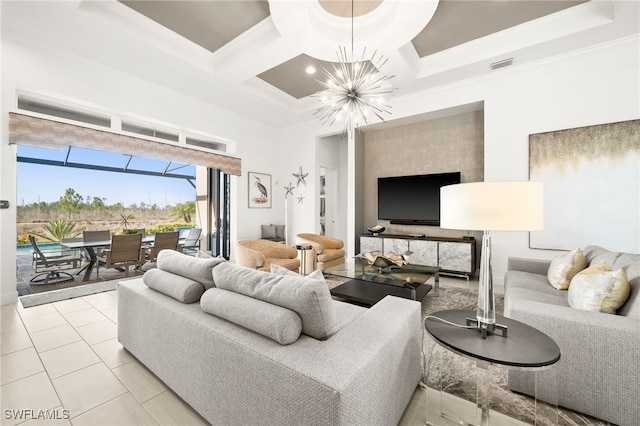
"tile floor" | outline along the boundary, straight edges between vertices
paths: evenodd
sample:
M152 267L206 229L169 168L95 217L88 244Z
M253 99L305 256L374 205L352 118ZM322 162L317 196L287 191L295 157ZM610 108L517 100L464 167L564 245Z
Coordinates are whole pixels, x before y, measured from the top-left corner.
M19 302L1 307L0 343L1 353L0 387L2 412L1 425L47 425L204 425L209 424L202 418L123 348L117 341L117 307L116 290L24 309ZM425 425L425 391L418 387L401 421L401 425ZM452 286L477 287L477 280L468 282L464 279L441 277L442 287Z
M158 424L203 425L209 424L171 391L139 362L123 349L117 340L117 327L116 292L112 291L24 309L19 303L2 306L1 339L1 363L0 386L2 414L1 424L48 425L154 425ZM54 419L42 419L45 415ZM27 419L40 416L40 419ZM16 411L21 409L34 411Z

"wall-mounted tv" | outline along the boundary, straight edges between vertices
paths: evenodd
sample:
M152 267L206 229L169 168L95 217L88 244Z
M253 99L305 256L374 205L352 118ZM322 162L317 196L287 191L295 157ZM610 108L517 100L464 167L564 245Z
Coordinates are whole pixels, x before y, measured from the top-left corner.
M385 177L378 178L378 220L389 220L392 224L425 225L440 226L440 190L442 186L460 183L461 173L457 172L407 176Z

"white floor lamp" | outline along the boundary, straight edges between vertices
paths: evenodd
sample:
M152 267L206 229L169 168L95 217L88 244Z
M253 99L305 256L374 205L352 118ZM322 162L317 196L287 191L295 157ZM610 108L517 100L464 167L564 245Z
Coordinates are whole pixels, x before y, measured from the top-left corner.
M488 231L534 231L543 229L543 184L534 182L479 182L445 186L441 188L441 228L484 231L483 235L480 267L478 303L476 319L473 321L481 332L482 338L486 338L488 333L493 333L496 328L502 330L502 334L506 337L506 328L496 323L494 294L491 265L491 237Z

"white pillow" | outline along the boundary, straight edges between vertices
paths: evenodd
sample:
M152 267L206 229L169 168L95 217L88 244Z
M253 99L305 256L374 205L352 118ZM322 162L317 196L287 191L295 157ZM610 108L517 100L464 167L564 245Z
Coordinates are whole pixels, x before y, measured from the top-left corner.
M568 289L572 278L579 272L587 267L588 263L581 249L580 248L576 248L568 252L558 255L551 263L547 274L549 283L554 287L561 290L565 290Z
M621 268L612 272L611 268L605 261L595 266L591 266L575 275L570 284L568 294L568 299L569 305L573 308L597 312L601 312L615 314L617 309L621 307L626 301L629 296L631 288L625 273Z
M296 272L276 264L271 264L270 272L274 274L278 275L303 276ZM325 283L325 278L321 270L316 270L311 273L303 277L320 280Z

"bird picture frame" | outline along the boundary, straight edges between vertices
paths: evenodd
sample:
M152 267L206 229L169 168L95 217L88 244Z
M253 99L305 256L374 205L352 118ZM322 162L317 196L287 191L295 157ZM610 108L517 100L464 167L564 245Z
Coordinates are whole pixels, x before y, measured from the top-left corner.
M248 172L248 208L272 208L272 188L271 186L272 178L270 174L254 172Z

